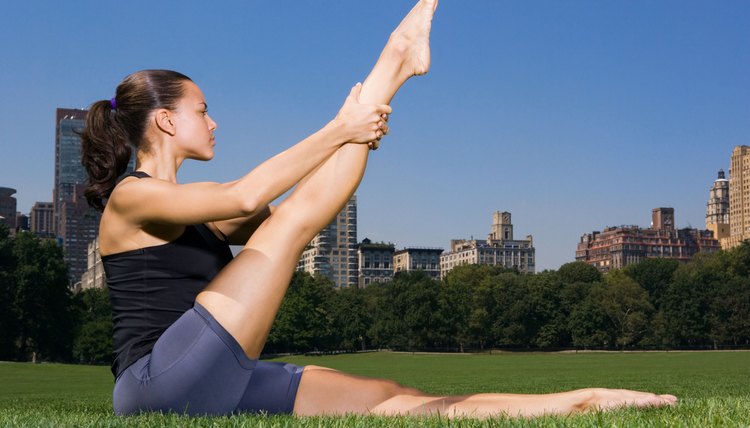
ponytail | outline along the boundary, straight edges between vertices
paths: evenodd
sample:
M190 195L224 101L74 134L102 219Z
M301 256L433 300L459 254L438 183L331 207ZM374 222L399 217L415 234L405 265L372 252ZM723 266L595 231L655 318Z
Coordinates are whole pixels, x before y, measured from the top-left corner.
M88 181L85 193L89 205L100 210L104 209L104 199L108 198L117 183L117 178L125 173L132 154L132 148L139 149L143 140L149 115L153 110L161 108L174 109L184 92L184 83L192 79L180 73L168 70L142 70L127 76L117 88L115 99L98 101L91 105L82 134L82 163L88 173Z
M82 134L82 163L88 174L88 181L85 193L88 204L102 211L104 206L103 199L108 198L115 186L117 178L125 172L131 157L132 151L126 133L116 118L117 112L113 107L114 101L102 100L91 105L87 116L84 130Z

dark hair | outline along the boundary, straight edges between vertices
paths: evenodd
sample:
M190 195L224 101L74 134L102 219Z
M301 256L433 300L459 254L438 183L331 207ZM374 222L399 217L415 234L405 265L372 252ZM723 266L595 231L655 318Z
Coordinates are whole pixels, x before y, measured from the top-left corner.
M125 172L132 153L131 147L137 149L141 146L145 131L148 117L153 110L162 108L174 109L184 92L184 82L192 79L178 72L167 70L142 70L128 76L117 86L115 98L95 102L90 107L82 134L82 163L88 174L88 181L85 193L89 205L103 211L103 200L109 197L117 182L117 178Z

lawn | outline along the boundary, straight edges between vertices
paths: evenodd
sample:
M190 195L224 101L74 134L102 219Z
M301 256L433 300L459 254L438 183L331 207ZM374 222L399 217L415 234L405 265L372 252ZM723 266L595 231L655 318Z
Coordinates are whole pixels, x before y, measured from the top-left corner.
M171 415L146 415L126 418L113 416L110 399L112 380L108 367L41 364L0 363L0 426L228 426L289 427L350 426L373 427L408 426L671 426L750 426L750 352L651 352L645 353L522 353L432 355L400 353L377 353L311 357L290 357L283 360L299 364L322 365L362 375L384 377L437 394L461 394L496 391L522 393L541 393L593 386L636 389L677 395L681 400L677 407L664 409L626 410L561 417L547 417L525 420L498 418L487 421L469 420L449 421L438 417L422 418L388 418L369 416L302 418L287 416L270 417L251 415L216 418L188 418Z

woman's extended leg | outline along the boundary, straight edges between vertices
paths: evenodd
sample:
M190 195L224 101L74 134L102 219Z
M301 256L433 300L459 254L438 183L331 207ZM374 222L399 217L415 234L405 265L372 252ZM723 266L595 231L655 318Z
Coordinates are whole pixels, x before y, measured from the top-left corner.
M363 175L368 155L368 146L350 144L342 147L314 172L310 174L255 232L242 251L196 298L240 344L248 356L255 359L259 356L284 295L302 250L317 233L334 218L356 189ZM360 103L388 103L399 88L410 76L426 73L429 66L429 31L437 0L420 0L391 36L379 59L361 88Z
M503 394L489 393L458 396L435 396L385 380L364 378L316 366L306 366L297 394L294 412L299 415L343 414L347 413L389 415L421 415L438 414L449 417L486 417L495 415L522 416L532 416L544 414L562 414L591 409L610 409L626 406L644 407L669 405L676 402L676 397L669 395L659 395L636 391L593 388L550 394Z

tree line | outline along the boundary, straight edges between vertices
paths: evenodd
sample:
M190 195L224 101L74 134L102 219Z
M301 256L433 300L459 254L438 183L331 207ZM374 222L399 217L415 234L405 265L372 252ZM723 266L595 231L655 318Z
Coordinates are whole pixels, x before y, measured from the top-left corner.
M575 262L535 274L522 274L515 270L483 265L466 265L455 268L442 280L433 280L421 272L399 273L392 281L372 284L367 287L336 289L329 279L298 272L293 277L266 344L265 353L329 352L368 349L463 351L495 349L670 349L677 348L708 349L750 347L750 241L734 249L709 255L699 254L686 265L670 259L650 259L604 275L588 264ZM112 337L111 307L106 289L92 289L73 294L68 287L67 270L60 247L53 241L40 239L27 232L11 238L6 228L0 228L0 360L62 361L88 363L107 363L111 361Z
M471 265L457 267L441 280L434 280L419 272L402 273L389 282L372 284L364 289L348 288L336 291L328 280L301 274L295 275L268 340L265 352L299 352L368 349L459 351L504 348L534 350L571 348L580 349L709 349L750 347L750 243L746 242L738 248L709 255L699 254L687 265L668 259L650 259L604 275L584 262L567 263L555 271L527 274L500 267Z

